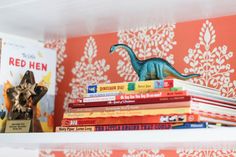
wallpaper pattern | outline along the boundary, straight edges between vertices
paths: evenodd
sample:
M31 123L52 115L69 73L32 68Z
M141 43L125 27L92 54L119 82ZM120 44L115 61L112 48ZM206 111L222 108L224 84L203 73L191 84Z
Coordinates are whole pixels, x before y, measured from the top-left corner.
M235 97L236 82L234 75L235 64L232 63L235 49L232 45L225 43L230 40L234 40L234 36L230 36L224 40L220 40L222 31L220 27L225 27L225 25L219 21L225 20L226 22L231 19L235 19L235 16L229 17L195 21L178 24L150 26L125 30L121 30L116 33L107 34L73 38L67 40L66 49L62 47L59 51L58 60L58 83L62 84L61 81L66 74L68 82L65 80L59 89L61 92L58 96L60 112L64 112L61 107L65 110L67 109L67 104L80 97L86 92L85 87L89 84L130 81L137 81L138 77L132 68L128 54L125 50L119 49L115 55L110 55L109 50L110 46L117 43L124 43L130 46L134 51L138 58L142 60L154 57L160 57L166 59L182 73L188 74L191 73L200 73L201 77L188 80L196 83L218 89L224 96L231 97ZM233 26L229 25L226 31L234 31ZM184 31L188 29L188 34ZM214 27L218 26L218 30ZM64 45L60 43L56 45ZM186 43L182 40L188 41Z
M153 57L162 57L169 61L179 72L187 74L192 73L200 73L202 77L189 80L196 83L218 89L225 97L236 97L236 77L235 73L236 65L235 59L236 45L236 16L223 17L173 24L150 26L125 30L121 30L117 32L107 34L86 36L74 38L70 38L66 40L50 42L45 45L48 47L53 47L58 49L58 78L57 83L58 91L56 99L56 108L55 113L56 125L60 125L63 113L67 108L68 103L82 96L85 91L85 85L103 83L130 81L134 81L138 79L131 66L128 55L125 51L120 50L113 54L109 54L109 49L113 44L122 43L128 44L132 48L139 59L145 59ZM230 157L236 156L236 151L233 149L192 149L170 150L94 150L41 150L39 157L49 156L68 157L76 156L113 157L163 157L167 156L190 157L200 156L205 157Z
M211 86L221 91L222 95L229 97L235 96L235 92L231 89L228 88L230 83L232 87L232 81L230 76L234 74L234 70L228 62L233 56L234 52L229 50L227 45L214 46L213 44L217 41L217 33L214 28L212 23L210 21L206 20L203 24L199 34L199 42L196 43L194 49L190 48L188 51L188 55L184 57L184 62L190 66L190 68L185 68L184 71L186 73L196 73L201 74L201 78L193 78L193 82L206 86ZM235 80L234 82L234 90L235 88Z
M169 150L149 149L141 149L117 150L96 149L70 149L66 150L41 150L39 156L40 157L235 157L236 155L236 150L234 149L185 149Z
M175 37L174 28L175 30L175 25L160 25L156 26L152 26L133 29L127 30L122 30L117 33L118 41L118 43L122 43L126 44L132 48L136 55L139 59L143 60L154 57L159 57L164 58L171 63L174 64L174 55L170 53L170 49L171 51L176 43L177 43L174 38ZM124 81L137 81L138 77L132 67L128 53L124 50L122 49L118 51L118 52L121 57L118 61L116 69L120 77L124 78Z

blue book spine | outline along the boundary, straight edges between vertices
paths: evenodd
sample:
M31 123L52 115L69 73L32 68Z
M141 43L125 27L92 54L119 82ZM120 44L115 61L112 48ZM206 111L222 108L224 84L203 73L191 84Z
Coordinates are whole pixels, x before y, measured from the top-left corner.
M208 123L206 122L186 122L188 123L184 123L179 125L174 125L173 124L172 129L187 129L202 128L207 128L208 127Z

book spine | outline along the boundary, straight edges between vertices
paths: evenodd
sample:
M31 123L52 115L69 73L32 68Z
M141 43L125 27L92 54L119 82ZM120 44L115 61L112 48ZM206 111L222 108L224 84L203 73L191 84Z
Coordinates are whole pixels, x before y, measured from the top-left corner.
M141 94L124 94L118 95L116 96L116 100L125 100L140 99L156 98L163 97L172 97L183 96L187 96L188 94L188 92L186 91L171 91L169 92L156 92Z
M88 93L84 94L84 98L87 97L101 97L114 96L121 94L121 92L102 92L100 93Z
M196 122L190 123L186 122L188 123L181 123L183 124L179 123L181 124L176 123L178 124L173 124L172 127L172 129L188 129L203 128L207 128L208 127L208 123L206 122Z
M150 81L145 81L131 82L115 83L105 84L91 85L87 86L87 93L92 93L109 92L121 92L134 91L138 91L154 89L161 88L169 88L173 87L173 80L168 80L166 83L166 80L152 80Z
M168 103L177 102L190 101L191 99L191 97L189 96L180 96L176 97L166 97L148 98L138 99L122 100L110 101L98 102L80 103L69 103L69 108L81 108L98 107L115 106L132 105L146 104L161 103Z
M69 113L64 113L64 117L62 118L88 118L105 117L112 117L129 116L141 116L150 115L167 114L180 114L191 113L191 111L190 107L182 107L178 108L169 108L151 109L131 110L113 111L107 111L89 112Z
M157 123L139 124L127 124L113 125L115 124L107 125L88 126L72 127L65 127L59 126L61 127L56 127L56 132L72 132L91 131L118 131L137 130L154 130L173 129L185 129L202 128L206 128L208 125L208 123L204 122L197 122L191 123L187 122L188 123Z
M123 94L115 96L99 97L93 97L81 99L77 100L77 102L70 103L69 102L68 107L74 108L85 107L107 106L118 105L124 105L141 104L152 103L174 101L179 101L187 99L190 99L190 95L189 97L187 91L176 91L174 92L157 92L153 93L137 94Z
M96 131L95 128L97 127L93 126L83 126L69 127L58 126L55 128L55 132L87 132Z
M114 102L113 105L109 105L100 107L93 107L75 108L69 108L68 112L64 112L66 113L70 113L87 112L104 111L114 111L129 110L146 109L169 108L185 107L189 107L191 105L191 101L189 100L185 100L187 101L168 102L161 103L157 103L139 104L135 104L119 105L119 103Z
M73 132L90 131L118 131L135 130L156 130L171 129L172 125L173 124L167 123L156 123L152 124L130 124L110 125L106 125L88 126L70 127L65 127L59 126L61 127L56 127L56 132Z
M192 83L188 81L184 81L176 79L166 79L164 80L155 80L147 81L129 82L117 83L103 84L91 85L87 86L87 93L91 93L118 92L137 91L143 91L162 88L183 87L186 87L193 90L196 90L209 93L213 93L219 95L220 95L220 92L217 90L216 89L207 87Z
M176 87L174 88L164 88L145 90L141 91L143 90L137 91L131 91L119 92L113 91L115 92L107 92L91 93L85 93L83 97L99 97L114 96L122 94L138 94L152 92L160 92L175 91L179 91L184 89L180 87Z
M183 122L199 122L200 117L196 114L160 114L158 115L152 115L140 116L124 117L126 116L120 117L107 117L87 118L63 118L61 126L80 126L93 125L97 125L120 124L136 124L155 123L164 123Z

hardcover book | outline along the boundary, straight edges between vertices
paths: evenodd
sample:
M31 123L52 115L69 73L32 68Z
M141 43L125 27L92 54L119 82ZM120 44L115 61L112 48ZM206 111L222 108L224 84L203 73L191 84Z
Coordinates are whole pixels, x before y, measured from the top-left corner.
M39 119L43 132L49 132L53 131L54 103L55 94L56 66L56 51L42 47L44 46L37 41L33 41L22 38L9 36L5 36L1 38L0 46L1 44L0 63L0 97L1 113L6 114L1 120L3 124L7 116L7 114L10 110L10 102L6 94L6 90L11 87L19 85L24 74L28 69L34 73L35 82L39 85L47 87L48 89L47 93L42 98L37 105L37 118ZM4 126L1 127L4 128Z

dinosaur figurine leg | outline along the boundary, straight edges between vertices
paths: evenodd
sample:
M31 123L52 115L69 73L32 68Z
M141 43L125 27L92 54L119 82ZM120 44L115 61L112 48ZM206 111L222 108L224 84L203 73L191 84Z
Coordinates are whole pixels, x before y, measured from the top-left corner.
M164 69L163 65L159 64L156 64L156 72L157 70L156 75L157 79L163 80L165 77L163 71L163 67Z
M139 73L139 81L145 81L147 76L147 65L146 65L142 67Z
M142 76L139 76L139 81L145 81L146 80L144 75L140 75Z

